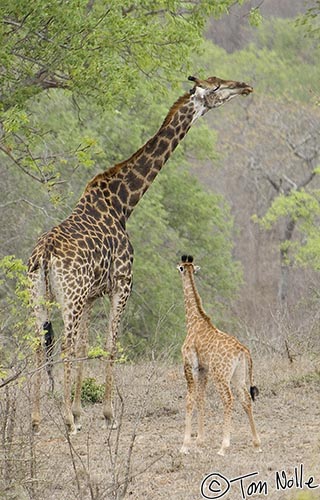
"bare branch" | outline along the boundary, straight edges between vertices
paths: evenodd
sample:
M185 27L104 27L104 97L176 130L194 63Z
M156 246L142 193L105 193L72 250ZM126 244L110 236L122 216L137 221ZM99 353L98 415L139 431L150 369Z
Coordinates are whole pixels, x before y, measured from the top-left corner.
M269 182L272 186L278 193L281 192L282 179L279 180L279 184L276 183L269 175L270 174L265 174L265 176L264 176Z
M53 219L51 220L56 220L51 216L49 215L45 208L44 208L33 203L28 200L23 198L18 198L20 199L10 201L0 205L0 209L4 209L12 205L16 205L18 204L25 203L33 208L35 208L43 212L46 216L47 217Z
M2 388L6 386L10 383L19 378L21 378L20 377L26 368L28 362L27 357L24 361L24 363L16 372L0 382L0 388Z
M316 175L316 173L317 172L313 171L298 185L298 190L299 190L309 184L313 179Z
M293 188L288 191L291 192L293 190L298 190L298 185L285 174L283 174L283 177L292 187Z
M36 176L22 166L19 160L14 157L9 149L5 147L0 145L0 151L1 151L6 154L17 167L26 174L30 177L38 182L42 183L47 182L43 179L41 179Z

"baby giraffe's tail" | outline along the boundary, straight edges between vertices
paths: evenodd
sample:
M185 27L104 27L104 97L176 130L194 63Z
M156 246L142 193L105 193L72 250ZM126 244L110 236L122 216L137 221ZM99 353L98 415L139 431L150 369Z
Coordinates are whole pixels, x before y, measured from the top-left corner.
M247 348L245 352L248 366L249 375L250 387L250 394L253 401L255 401L256 397L259 395L259 391L257 387L257 386L254 385L253 372L253 364L252 360L251 355L248 349Z

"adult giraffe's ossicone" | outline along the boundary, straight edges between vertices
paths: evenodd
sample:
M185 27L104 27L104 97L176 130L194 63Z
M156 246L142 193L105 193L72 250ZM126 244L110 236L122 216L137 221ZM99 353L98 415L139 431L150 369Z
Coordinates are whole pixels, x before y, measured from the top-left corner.
M126 221L139 201L171 154L196 120L211 109L220 106L238 95L248 95L253 88L244 83L211 77L205 80L189 77L195 86L173 104L157 133L128 159L97 175L87 185L82 196L70 216L40 237L28 262L28 272L31 282L32 299L36 322L38 345L36 352L38 370L34 374L32 424L35 432L39 432L40 416L40 399L41 367L43 363L42 341L52 330L45 303L48 299L60 304L64 325L64 333L62 345L62 357L64 361L64 402L65 422L70 433L75 433L80 426L79 420L81 411L80 397L83 372L82 363L78 361L74 400L71 405L71 380L72 361L76 354L78 359L85 357L87 349L87 334L90 311L93 301L107 293L110 301L110 312L105 347L110 356L106 361L106 381L103 411L106 420L111 423L114 419L112 403L113 367L116 354L116 342L120 320L131 291L133 251L126 229ZM49 374L53 383L50 364Z

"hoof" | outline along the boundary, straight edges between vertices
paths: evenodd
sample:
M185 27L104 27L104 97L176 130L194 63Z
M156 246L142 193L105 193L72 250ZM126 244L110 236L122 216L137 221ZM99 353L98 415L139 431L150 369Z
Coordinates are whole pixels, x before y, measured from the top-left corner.
M33 435L38 436L40 435L40 429L39 424L33 424L32 427Z
M49 391L52 396L54 393L55 386L54 379L52 378L50 378L49 385Z
M115 418L111 418L105 417L105 421L107 428L107 429L112 430L117 430L119 426L119 425L116 419Z
M77 431L81 431L82 427L81 420L80 422L80 417L78 416L74 416L74 426L76 430Z
M188 446L183 445L180 450L181 455L182 454L186 454L184 455L190 454L190 450L189 450Z
M197 438L196 441L196 446L199 448L203 448L205 443L204 444L204 440L201 438L202 439Z
M259 438L258 438L254 440L253 439L253 444L255 451L259 453L262 452L261 446L261 442Z
M77 429L75 425L73 423L72 425L68 423L66 423L66 426L67 432L69 436L74 435L78 434L77 433Z

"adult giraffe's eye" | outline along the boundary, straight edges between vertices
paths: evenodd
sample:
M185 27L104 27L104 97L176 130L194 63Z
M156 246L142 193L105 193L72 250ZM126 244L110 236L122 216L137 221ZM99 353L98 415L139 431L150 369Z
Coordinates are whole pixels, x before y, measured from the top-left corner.
M213 92L217 91L220 87L220 85L217 85L217 87L213 89Z

